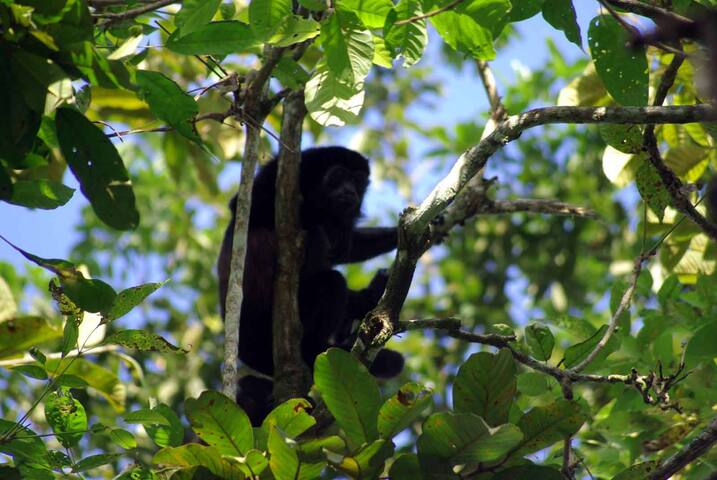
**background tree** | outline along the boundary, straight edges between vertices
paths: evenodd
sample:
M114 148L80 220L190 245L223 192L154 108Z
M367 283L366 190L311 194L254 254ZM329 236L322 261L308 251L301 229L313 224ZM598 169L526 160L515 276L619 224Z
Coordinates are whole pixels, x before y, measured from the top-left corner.
M24 271L0 262L0 388L1 478L247 478L313 478L342 475L357 478L709 478L715 472L717 319L714 269L717 228L701 203L715 155L713 0L579 2L589 17L581 22L570 0L319 1L125 0L5 0L0 2L1 64L0 194L6 253L28 261ZM393 222L400 211L400 242L396 257L345 269L351 287L361 288L377 267L392 264L388 288L381 302L364 320L353 354L333 349L318 358L313 374L316 408L297 396L307 385L291 330L277 329L277 397L286 399L257 430L231 400L236 383L236 325L218 318L214 263L228 215L227 198L240 191L228 319L238 319L247 201L255 168L283 147L286 187L290 187L299 144L344 143L372 158L378 195L369 198L370 221ZM84 205L68 261L40 257L28 251L13 217L22 208L53 210L48 218L67 223L69 204ZM533 72L519 67L514 79L497 82L488 61L509 58L520 41L542 41L520 26L528 18L531 25L550 25L572 43L569 51L548 41L548 62ZM403 376L379 386L363 367L387 340L409 359ZM470 89L459 93L481 116L449 122L427 116L443 101L441 86ZM275 301L296 325L289 294ZM298 264L290 264L277 280L291 286ZM481 80L470 85L453 82L468 77ZM205 443L184 443L197 434Z

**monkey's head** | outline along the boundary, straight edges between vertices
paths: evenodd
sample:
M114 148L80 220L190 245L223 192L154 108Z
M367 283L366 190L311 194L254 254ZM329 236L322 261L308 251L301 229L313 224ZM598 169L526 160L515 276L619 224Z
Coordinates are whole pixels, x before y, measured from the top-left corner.
M354 151L341 147L322 147L308 150L302 153L301 174L301 189L303 197L303 210L304 222L311 223L315 220L325 221L329 219L339 225L353 225L360 215L362 202L369 180L369 166L366 158Z

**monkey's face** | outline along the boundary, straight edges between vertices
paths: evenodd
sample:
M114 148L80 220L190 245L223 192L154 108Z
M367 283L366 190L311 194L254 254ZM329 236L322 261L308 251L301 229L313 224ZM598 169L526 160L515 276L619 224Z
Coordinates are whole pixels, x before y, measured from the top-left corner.
M364 194L368 184L368 172L362 171L352 171L340 165L334 166L327 170L322 182L322 188L323 192L322 199L326 203L323 207L335 216L345 219L348 217L355 218L359 215Z

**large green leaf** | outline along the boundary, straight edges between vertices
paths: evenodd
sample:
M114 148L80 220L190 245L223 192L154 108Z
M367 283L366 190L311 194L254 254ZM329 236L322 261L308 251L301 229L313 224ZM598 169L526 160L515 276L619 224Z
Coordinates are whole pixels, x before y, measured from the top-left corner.
M11 197L6 200L10 203L30 208L47 209L54 209L67 203L72 196L75 190L59 182L43 179L37 179L35 180L20 180L11 185L12 192Z
M422 3L416 0L400 0L395 9L389 12L384 23L384 35L385 45L394 58L403 57L403 66L407 68L418 62L421 58L428 42L426 23L423 19L398 25L395 23L403 20L422 15Z
M635 178L637 187L641 197L661 222L663 220L665 209L672 204L672 197L663 183L655 167L649 161L644 161L637 171Z
M363 27L355 15L351 13L336 13L330 17L322 24L321 31L322 46L326 54L326 63L329 70L335 77L348 84L355 84L363 81L367 75L372 64L374 45L370 32Z
M347 84L336 77L322 61L317 67L314 74L305 86L305 101L307 109L313 120L324 126L342 126L347 123L355 122L363 105L365 93L363 83L355 84Z
M317 357L314 367L314 381L326 405L352 444L358 446L378 439L377 419L381 403L378 387L375 380L361 363L349 353L340 349L332 348Z
M591 22L588 32L588 40L591 55L595 63L595 67L607 90L616 101L625 106L643 106L647 104L648 98L648 67L645 51L643 47L625 48L630 38L626 31L615 19L608 15L596 16Z
M385 461L394 454L394 448L392 442L388 440L380 439L365 446L356 454L349 456L339 455L331 453L326 456L334 468L346 474L351 478L360 479L372 479L377 478L382 471Z
M542 324L536 323L528 325L525 329L525 337L531 354L537 359L542 361L546 361L550 359L555 342L554 336L548 327Z
M523 433L523 439L513 453L512 456L523 456L545 448L577 432L588 417L582 406L578 402L560 399L549 405L534 408L522 416L517 425Z
M0 419L0 437L4 437L11 430L17 433L10 439L0 443L0 452L4 454L12 456L15 465L26 465L41 470L49 471L50 467L48 460L48 450L45 444L39 436L33 431L23 426L19 426L14 422Z
M386 400L380 409L378 420L378 430L381 437L387 439L391 439L407 427L432 403L432 390L417 383L407 383L401 387L395 395Z
M413 453L405 453L398 456L392 464L389 473L389 477L393 480L423 480L423 472L417 455Z
M370 29L382 28L389 12L393 7L391 0L338 0L336 3L336 9L340 12L351 12L357 15L363 24Z
M198 111L198 107L194 99L183 91L175 82L158 72L142 70L137 73L137 82L140 88L141 97L147 102L155 115L168 123L184 136L201 145L201 140L197 134L192 122Z
M516 425L507 424L491 429L479 416L468 413L455 414L450 412L440 412L432 415L424 422L421 434L417 441L418 457L425 472L438 473L451 471L451 467L464 464L473 464L483 462L494 462L502 459L521 442L523 436Z
M80 378L86 382L94 391L102 396L108 401L115 411L119 413L123 412L126 398L126 387L120 380L116 373L104 367L91 362L84 358L66 358L61 360L55 359L48 359L46 366L48 372L63 372Z
M182 5L182 9L174 16L175 26L180 30L178 35L184 36L200 29L210 22L214 16L222 0L183 0Z
M456 11L470 16L475 22L491 31L494 38L497 38L509 20L509 13L512 7L510 0L471 0L473 1L462 2L457 5Z
M44 318L33 316L23 316L9 319L0 323L0 359L10 357L21 354L29 348L33 346L39 345L49 340L62 337L62 331L58 327L51 324Z
M218 477L225 480L244 480L247 476L244 466L238 463L234 463L220 453L218 449L214 447L195 444L190 444L177 447L171 447L162 449L153 456L152 463L172 467L189 468L202 466Z
M544 0L542 11L543 18L552 26L557 29L564 32L567 39L571 42L582 48L582 42L579 25L578 25L575 11L572 0Z
M320 34L320 24L316 21L310 18L306 19L295 15L292 15L285 18L278 26L268 40L268 43L280 47L285 47L300 43L315 37ZM289 60L286 56L282 59Z
M52 392L45 398L44 405L45 418L62 445L67 448L75 446L86 432L88 424L84 406L70 394L69 390L64 390L62 393Z
M219 451L222 455L237 456L244 456L253 446L253 432L251 424L245 412L237 406L235 402L218 392L212 391L204 391L198 399L189 398L185 402L186 417L190 420L192 428L202 440Z
M222 21L210 23L187 35L180 37L176 32L167 39L166 46L169 50L182 54L189 55L227 55L249 50L259 45L260 41L256 39L249 25L236 21Z
M502 349L496 354L485 352L479 352L474 354L460 367L453 386L453 393L454 409L458 412L469 412L480 416L489 426L495 426L506 422L513 398L516 392L516 369L514 361L509 349Z
M269 464L274 477L278 480L311 480L319 477L321 472L326 465L325 461L314 463L304 463L299 458L295 446L296 444L284 435L277 426L273 425L270 428L268 443L268 448L270 455L270 460Z
M163 416L167 422L167 425L153 423L144 425L144 428L151 439L160 447L174 447L178 446L182 443L184 436L184 428L177 414L168 406L164 404L158 404L152 408L152 411Z
M583 341L571 346L565 350L563 362L566 367L570 368L578 364L585 359L600 341L609 327L604 325L587 339ZM596 363L603 359L618 348L620 343L619 338L614 335L612 335L607 344L598 355L592 363Z
M83 115L71 108L59 108L56 115L56 122L58 138L62 152L70 168L80 184L82 193L87 197L98 217L107 225L118 230L135 229L139 223L139 214L136 208L134 195L127 171L115 147L102 131Z
M249 4L249 23L257 39L262 40L266 40L284 20L292 15L292 4L291 0L252 0Z
M519 1L512 1L512 7L509 13L509 22L518 22L532 17L541 11L543 5L545 0L521 0Z
M493 34L491 30L479 24L469 15L448 10L429 19L446 43L456 51L470 55L479 60L492 60L495 56L495 52L493 44Z
M317 421L306 411L312 408L310 403L305 399L289 399L273 409L262 423L261 428L267 436L269 435L271 427L274 426L280 429L284 435L290 438L296 438L314 425Z

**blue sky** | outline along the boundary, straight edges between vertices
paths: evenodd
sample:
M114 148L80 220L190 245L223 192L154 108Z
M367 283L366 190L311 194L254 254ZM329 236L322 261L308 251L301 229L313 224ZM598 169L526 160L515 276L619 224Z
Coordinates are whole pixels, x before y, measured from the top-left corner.
M67 258L73 244L77 238L73 228L80 222L80 210L88 203L78 189L69 203L55 211L32 210L0 202L0 233L20 247L39 256L53 258ZM515 66L520 65L530 68L541 67L548 57L546 39L550 37L567 57L573 58L584 54L577 47L566 40L562 33L551 28L539 15L516 25L522 38L501 50L492 67L500 85L509 85L515 75ZM443 82L443 96L437 104L437 108L430 111L417 111L418 121L425 120L427 124L444 123L450 125L457 120L476 118L486 109L487 103L474 68L464 68L461 73L438 73ZM589 21L597 13L598 5L596 1L575 1L584 42ZM8 261L22 271L27 261L3 242L0 246L0 261ZM436 64L435 53L438 37L434 33L430 38L429 52L421 61L422 66ZM375 213L376 202L374 198L368 197L367 208L369 216ZM67 185L77 189L78 185L72 175L67 174L64 181Z

